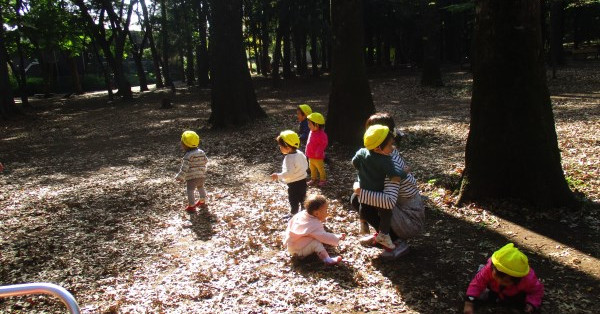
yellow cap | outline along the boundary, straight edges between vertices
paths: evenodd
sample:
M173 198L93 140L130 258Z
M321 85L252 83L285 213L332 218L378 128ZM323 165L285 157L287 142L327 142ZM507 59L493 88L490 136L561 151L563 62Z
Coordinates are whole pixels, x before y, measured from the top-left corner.
M192 148L198 147L200 140L200 139L197 133L193 131L186 131L182 133L181 139L182 143L186 146Z
M368 150L372 150L381 145L389 133L389 127L377 124L369 127L365 133L363 139L364 145Z
M492 254L492 262L498 270L511 276L519 278L527 275L530 269L527 256L514 247L514 243L509 243Z
M307 116L307 119L313 122L314 123L321 125L324 125L325 123L325 119L322 114L314 112Z
M289 130L285 130L280 133L280 137L282 138L284 142L293 147L298 148L300 147L300 140L298 135L296 132Z
M310 106L306 104L302 104L298 106L299 108L304 114L306 116L310 115L312 112L312 110Z

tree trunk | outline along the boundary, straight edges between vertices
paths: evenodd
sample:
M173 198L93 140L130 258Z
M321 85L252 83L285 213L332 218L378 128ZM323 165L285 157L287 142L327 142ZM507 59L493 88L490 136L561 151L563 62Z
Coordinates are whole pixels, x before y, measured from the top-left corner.
M332 140L351 145L361 145L362 137L364 130L364 122L375 110L367 77L364 60L363 43L364 37L362 0L331 0L331 12L333 43L333 57L331 69L331 78L332 82L328 108L327 133Z
M550 33L550 59L552 67L552 77L556 79L556 65L564 65L565 62L564 57L563 44L564 22L564 14L565 2L562 0L556 0L551 2L550 21L551 28Z
M16 106L14 100L9 80L8 68L7 63L8 65L9 57L5 45L6 39L3 26L0 24L0 90L3 90L0 94L0 116L7 118L19 113L19 111ZM2 7L0 7L0 21L4 21L3 16Z
M423 63L423 69L421 77L421 85L436 87L443 86L440 67L440 31L441 25L440 16L437 3L433 2L429 3L425 3L424 10L424 14L425 18L423 20L424 24L423 47L424 56Z
M19 71L13 71L16 76L18 72L18 81L20 97L24 108L32 109L33 108L28 101L27 86L27 78L25 70L25 65L23 49L23 45L20 37L24 34L22 26L22 18L20 13L22 6L22 0L16 0L15 3L15 13L17 21L17 27L19 35L17 43L17 51L19 59Z
M209 57L207 45L207 5L206 1L195 1L196 5L196 10L198 17L198 22L199 42L196 48L196 62L198 70L198 82L200 86L207 86L209 83Z
M212 112L209 120L215 128L240 125L257 118L267 116L258 104L247 65L243 42L241 0L211 0L210 35L211 73L212 84L211 97L211 108Z
M566 183L562 168L549 92L547 88L540 29L540 2L534 1L506 0L502 1L481 0L476 2L476 17L474 37L473 93L471 103L471 124L466 146L465 164L459 202L483 200L497 198L512 198L524 200L541 207L575 206L576 202Z
M262 3L263 11L261 15L260 27L261 37L261 72L264 77L268 76L270 72L270 60L268 52L269 52L270 35L269 28L268 10L270 10L270 6L269 1L263 0Z
M104 66L100 57L98 49L95 42L95 40L92 36L92 47L98 63L100 67L104 77L105 84L108 94L108 96L109 100L113 100L114 97L110 78L110 75L108 71Z
M141 3L144 18L144 22L143 22L145 30L148 35L149 44L152 56L155 76L156 82L156 87L159 88L165 87L164 86L160 66L160 57L157 52L156 45L154 39L153 33L152 26L149 19L149 16L145 0L140 0L140 5Z
M83 89L82 87L78 69L76 57L72 56L68 56L70 68L71 76L73 84L73 89L75 94L83 94Z
M170 73L169 60L169 33L167 15L166 0L160 0L161 10L161 15L162 49L162 57L163 73L165 81L165 85L173 88L174 86Z

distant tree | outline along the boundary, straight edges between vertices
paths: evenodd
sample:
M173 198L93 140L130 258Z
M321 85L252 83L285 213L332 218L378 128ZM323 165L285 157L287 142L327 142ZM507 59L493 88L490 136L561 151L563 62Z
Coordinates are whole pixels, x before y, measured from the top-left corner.
M246 123L252 119L265 116L266 114L257 102L255 92L247 65L242 33L242 23L241 0L210 0L210 42L209 51L211 56L210 69L212 85L211 96L211 116L209 120L213 126L218 128L233 125L238 125Z
M162 71L160 67L161 62L159 53L158 54L154 38L154 34L152 25L145 0L140 0L143 16L143 23L145 31L148 37L149 48L150 48L153 61L153 65L155 74L156 82L156 87L160 88L164 87L162 75Z
M466 145L465 168L463 175L459 202L483 200L493 198L512 198L524 200L541 207L575 206L576 202L564 178L550 98L546 82L540 26L540 1L503 0L477 0L476 19L474 38L473 92L471 102L470 130Z
M331 0L331 12L333 43L333 58L331 68L331 88L327 118L327 133L331 139L345 144L360 145L364 129L364 122L375 110L367 77L363 51L363 44L364 32L361 0Z
M11 116L19 112L15 104L9 80L8 63L9 57L5 45L6 39L4 27L3 23L0 27L0 90L3 90L0 94L0 116L6 118ZM0 21L4 21L3 15L3 11L2 7L5 5L5 1L2 1L0 7Z
M423 68L421 78L421 85L428 86L438 87L443 85L440 66L441 66L440 53L440 40L441 24L438 0L434 1L425 1L423 6L424 16L422 23L423 29L423 49L424 53L423 64Z

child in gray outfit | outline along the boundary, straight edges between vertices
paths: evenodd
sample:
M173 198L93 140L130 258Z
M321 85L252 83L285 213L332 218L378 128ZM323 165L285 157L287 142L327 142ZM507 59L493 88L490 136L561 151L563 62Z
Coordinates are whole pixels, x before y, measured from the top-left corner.
M196 211L196 207L205 208L206 206L206 192L204 188L206 173L206 168L208 160L205 153L198 148L200 141L200 139L196 132L190 131L186 131L182 134L181 141L181 147L186 152L183 158L181 167L175 178L176 180L181 182L185 181L187 186L188 205L185 209L187 212L192 213ZM197 188L200 195L198 202L195 202L195 198L194 193Z

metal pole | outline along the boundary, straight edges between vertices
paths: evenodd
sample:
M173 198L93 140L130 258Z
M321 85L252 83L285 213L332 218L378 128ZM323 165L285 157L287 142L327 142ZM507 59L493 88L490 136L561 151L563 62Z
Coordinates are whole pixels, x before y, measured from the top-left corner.
M17 296L33 294L48 294L60 298L71 314L80 314L80 309L74 297L67 290L60 286L50 283L29 283L27 284L21 284L5 286L0 286L0 298L5 297Z

